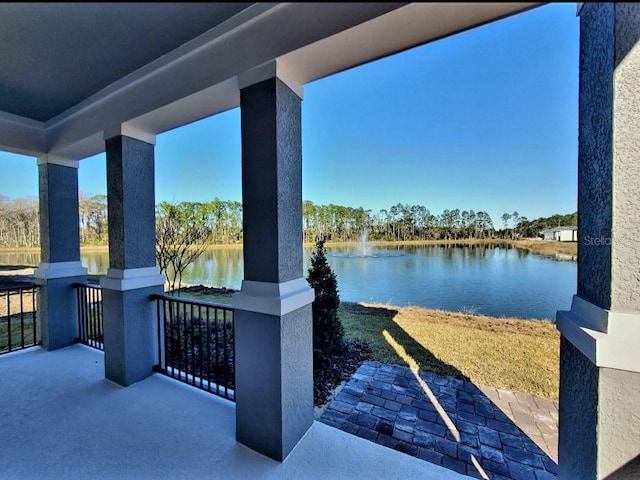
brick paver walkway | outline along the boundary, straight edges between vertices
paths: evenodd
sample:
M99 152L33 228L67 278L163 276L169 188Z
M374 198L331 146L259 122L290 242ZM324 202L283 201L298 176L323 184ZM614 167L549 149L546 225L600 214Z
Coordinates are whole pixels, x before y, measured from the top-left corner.
M471 383L427 373L420 373L423 385L408 368L366 361L340 390L321 415L320 421L359 436L475 478L498 480L540 480L555 479L557 471L557 403L544 399L487 387L479 387Z

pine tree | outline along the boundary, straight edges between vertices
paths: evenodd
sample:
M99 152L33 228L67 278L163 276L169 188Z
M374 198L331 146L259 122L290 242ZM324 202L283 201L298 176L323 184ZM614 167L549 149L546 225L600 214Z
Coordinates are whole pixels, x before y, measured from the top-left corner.
M340 303L336 276L328 263L325 255L324 240L319 240L316 244L316 250L312 253L311 262L311 267L308 271L307 281L315 291L315 299L312 306L313 318L313 335L314 369L319 369L323 367L330 354L338 349L343 348L343 327L337 316L337 311Z

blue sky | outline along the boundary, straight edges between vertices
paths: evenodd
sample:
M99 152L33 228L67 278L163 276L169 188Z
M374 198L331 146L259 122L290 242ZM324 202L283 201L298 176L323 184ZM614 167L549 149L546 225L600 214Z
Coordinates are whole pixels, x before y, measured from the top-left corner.
M303 107L303 198L318 204L337 204L377 211L399 203L424 205L435 215L446 209L483 210L491 215L497 228L502 227L501 213L517 211L530 219L560 213L571 213L577 209L577 123L579 27L575 3L549 5L435 42L305 85ZM156 201L176 201L241 200L240 110L235 109L158 136L156 148ZM0 179L0 193L14 199L37 194L37 169L35 160L0 152L0 168L6 172ZM79 186L87 194L106 193L105 154L80 161Z

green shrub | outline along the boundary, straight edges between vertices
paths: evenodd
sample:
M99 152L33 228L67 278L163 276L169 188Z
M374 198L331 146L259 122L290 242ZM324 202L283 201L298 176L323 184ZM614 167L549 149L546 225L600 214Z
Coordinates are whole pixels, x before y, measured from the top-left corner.
M327 261L324 248L324 239L316 242L316 250L312 253L311 262L311 267L308 271L307 281L315 291L315 299L312 306L313 318L313 340L314 370L319 370L325 367L331 354L344 348L343 337L344 333L342 325L338 318L337 313L340 302L338 291L337 278Z

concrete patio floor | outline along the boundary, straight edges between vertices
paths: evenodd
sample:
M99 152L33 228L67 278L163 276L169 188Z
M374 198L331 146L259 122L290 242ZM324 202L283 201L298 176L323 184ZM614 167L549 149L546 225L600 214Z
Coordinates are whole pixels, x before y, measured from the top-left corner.
M103 353L81 345L75 345L49 353L37 347L0 356L0 477L6 479L191 479L214 478L237 479L452 479L466 478L452 471L317 422L311 428L283 463L276 462L245 447L235 441L235 404L157 374L125 389L104 379Z

